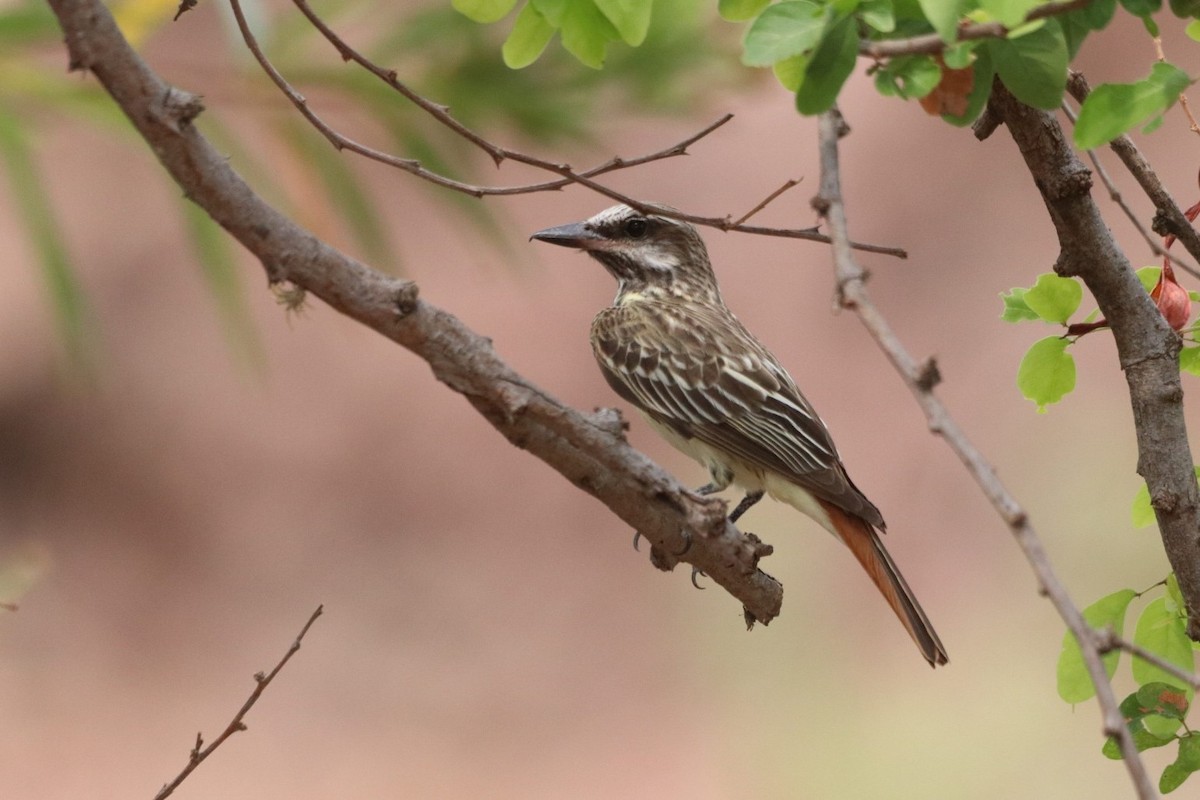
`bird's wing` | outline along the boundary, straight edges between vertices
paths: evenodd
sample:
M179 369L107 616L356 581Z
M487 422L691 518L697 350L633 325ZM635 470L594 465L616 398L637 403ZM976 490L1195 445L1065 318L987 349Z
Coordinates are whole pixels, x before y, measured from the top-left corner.
M641 308L610 308L597 317L592 330L593 349L607 381L619 394L661 424L667 425L685 438L696 438L755 467L776 472L812 493L882 528L883 521L878 511L849 480L824 423L774 357L726 310L644 303Z

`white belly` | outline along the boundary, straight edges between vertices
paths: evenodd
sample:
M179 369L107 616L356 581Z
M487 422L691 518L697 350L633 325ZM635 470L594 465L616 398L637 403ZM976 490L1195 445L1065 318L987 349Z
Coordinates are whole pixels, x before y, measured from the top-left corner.
M837 532L829 516L811 493L776 472L761 469L717 449L695 438L685 439L672 429L646 417L648 424L674 447L703 465L712 476L719 489L724 489L731 483L749 492L764 491L775 500L786 503L817 522L837 538ZM732 480L721 486L718 477L723 474L731 474Z

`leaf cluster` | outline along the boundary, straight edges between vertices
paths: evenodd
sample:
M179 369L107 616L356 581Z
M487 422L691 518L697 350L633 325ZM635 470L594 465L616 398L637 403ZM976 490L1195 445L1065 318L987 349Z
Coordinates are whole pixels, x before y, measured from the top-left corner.
M1137 656L1132 656L1131 673L1138 687L1121 702L1120 709L1138 751L1178 744L1178 758L1165 768L1160 778L1159 789L1165 793L1175 790L1194 772L1200 771L1200 734L1188 730L1186 718L1194 698L1194 689L1160 667ZM1188 638L1183 600L1172 574L1159 585L1165 587L1163 594L1147 603L1139 616L1132 640L1135 645L1188 673L1194 673L1196 651L1200 646ZM1057 669L1058 693L1063 700L1073 705L1094 697L1095 689L1084 665L1082 654L1074 634L1067 630L1064 636ZM1128 608L1134 599L1144 595L1131 589L1122 589L1098 600L1082 611L1086 623L1097 630L1110 629L1118 638L1123 636ZM1121 650L1112 650L1101 657L1110 682L1116 673L1121 656ZM1108 738L1101 750L1109 758L1118 759L1122 756L1114 738Z
M1029 348L1018 367L1017 385L1023 396L1037 404L1039 412L1045 412L1047 406L1058 402L1076 387L1076 363L1068 349L1078 341L1079 335L1068 332L1041 338ZM1009 322L1039 321L1060 327L1066 326L1081 304L1083 297L1083 285L1075 278L1065 278L1052 273L1039 274L1034 287L1016 287L1000 295L1004 306L1000 319ZM1200 376L1200 346L1192 345L1181 348L1179 359L1181 371ZM1147 266L1136 271L1142 286L1149 293L1158 281L1161 267ZM1094 308L1079 324L1085 328L1099 316ZM1182 333L1193 339L1198 322ZM1188 292L1193 301L1200 300L1200 293Z

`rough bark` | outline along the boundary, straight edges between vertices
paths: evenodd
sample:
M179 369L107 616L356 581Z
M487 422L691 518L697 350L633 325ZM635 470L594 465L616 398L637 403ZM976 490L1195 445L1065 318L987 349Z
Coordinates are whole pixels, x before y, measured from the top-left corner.
M65 33L71 68L92 71L149 144L160 162L187 195L261 261L271 282L289 282L320 298L332 307L403 346L428 362L436 378L463 396L511 443L536 455L581 489L596 497L653 543L656 567L669 569L682 560L705 572L744 604L748 619L767 623L779 613L783 586L756 566L770 549L727 523L723 501L697 497L625 442L619 417L611 411L585 415L565 406L524 379L498 358L488 339L469 329L451 314L419 298L416 283L385 276L335 250L262 201L191 123L203 109L198 97L165 84L127 44L104 5L96 0L49 0Z
M996 80L990 108L1005 123L1020 150L1054 224L1061 248L1055 269L1059 275L1079 277L1088 287L1112 330L1129 390L1138 448L1137 470L1147 482L1164 547L1188 607L1189 636L1200 641L1200 502L1183 410L1183 394L1178 364L1180 337L1170 328L1139 281L1125 254L1119 249L1091 196L1091 173L1079 159L1053 114L1022 105Z

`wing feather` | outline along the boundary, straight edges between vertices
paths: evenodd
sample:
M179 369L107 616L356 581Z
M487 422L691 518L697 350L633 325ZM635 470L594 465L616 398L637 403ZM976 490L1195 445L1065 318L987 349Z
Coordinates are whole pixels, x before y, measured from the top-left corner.
M827 428L780 364L727 310L682 303L643 301L603 310L592 325L593 350L609 384L658 423L731 454L755 468L777 472L817 496L882 527L882 515L848 479Z

